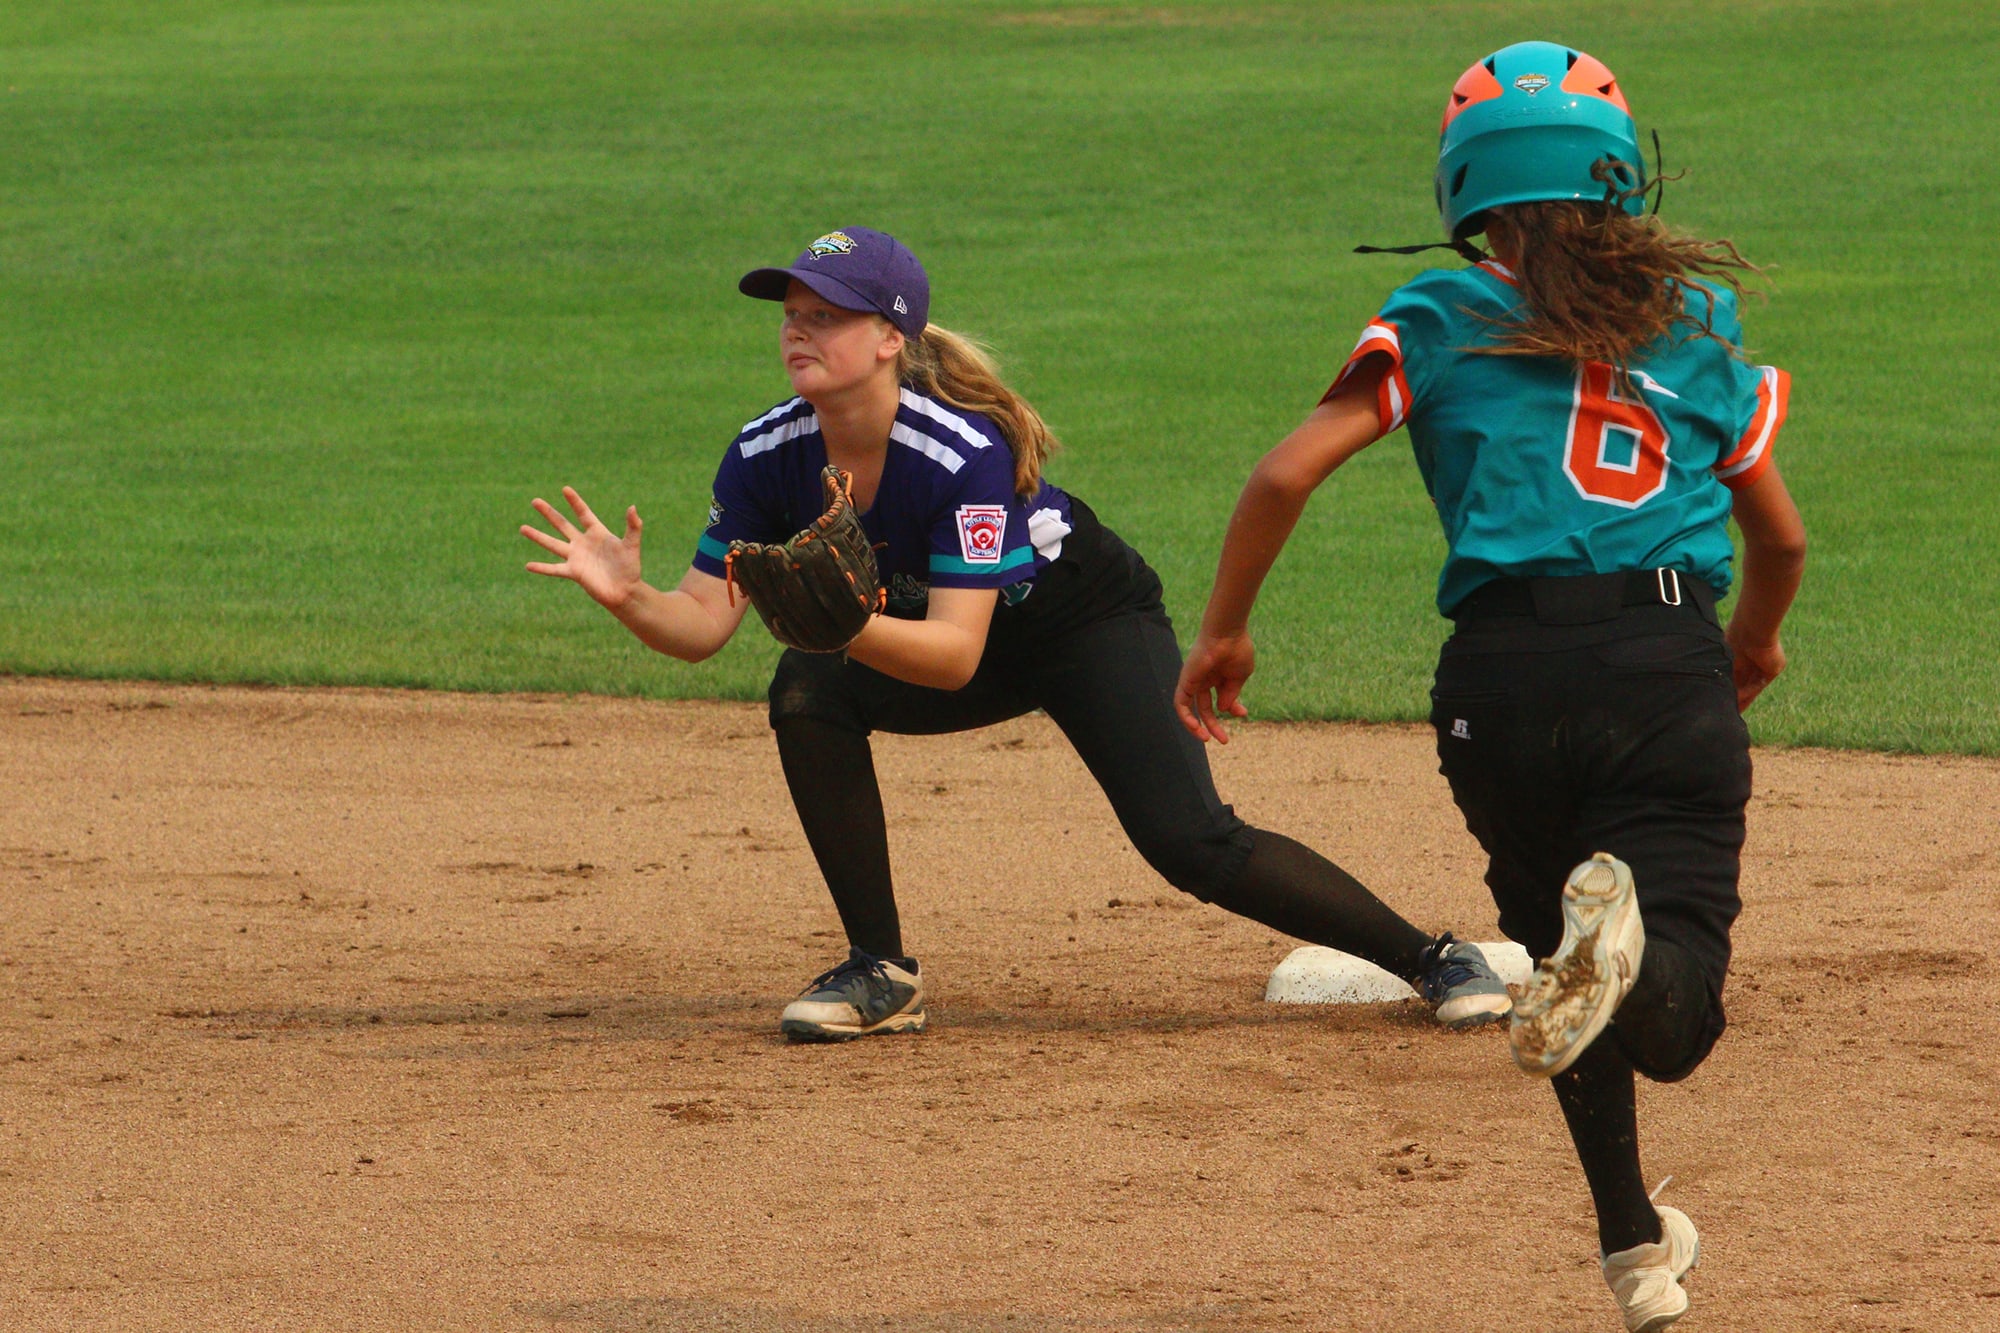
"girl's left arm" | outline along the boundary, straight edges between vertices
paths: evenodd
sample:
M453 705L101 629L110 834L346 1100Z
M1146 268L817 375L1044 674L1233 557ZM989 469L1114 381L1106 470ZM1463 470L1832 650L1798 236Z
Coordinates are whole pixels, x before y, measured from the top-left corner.
M1243 686L1255 667L1255 653L1247 622L1261 586L1315 489L1343 463L1382 435L1376 390L1387 358L1376 356L1357 369L1342 386L1256 465L1245 485L1228 526L1216 576L1197 637L1191 645L1175 693L1175 707L1184 725L1198 738L1226 743L1230 737L1219 715L1243 718L1249 710L1238 700Z
M926 618L919 621L876 615L846 650L849 657L896 679L943 690L959 690L971 680L980 662L998 595L995 589L933 588L929 591Z
M1803 521L1773 462L1753 484L1734 493L1732 514L1745 540L1742 573L1736 606L1724 634L1731 650L1739 710L1746 709L1786 666L1786 657L1778 631L1801 583L1806 556L1807 540Z

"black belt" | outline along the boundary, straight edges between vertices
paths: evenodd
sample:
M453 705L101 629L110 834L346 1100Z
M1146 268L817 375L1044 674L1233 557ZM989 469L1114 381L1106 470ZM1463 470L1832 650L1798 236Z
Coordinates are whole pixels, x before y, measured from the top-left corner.
M1483 584L1458 603L1450 614L1455 621L1501 617L1531 617L1544 624L1567 625L1594 623L1614 619L1627 607L1658 605L1689 608L1714 624L1716 593L1708 583L1670 567L1606 574L1565 577L1501 578Z

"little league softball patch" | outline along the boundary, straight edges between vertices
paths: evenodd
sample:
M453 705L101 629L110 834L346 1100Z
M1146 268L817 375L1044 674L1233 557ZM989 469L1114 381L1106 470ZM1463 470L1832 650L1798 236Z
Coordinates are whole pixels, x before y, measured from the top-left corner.
M967 564L997 564L1001 561L1007 508L1000 505L964 505L957 509L957 521L962 555Z

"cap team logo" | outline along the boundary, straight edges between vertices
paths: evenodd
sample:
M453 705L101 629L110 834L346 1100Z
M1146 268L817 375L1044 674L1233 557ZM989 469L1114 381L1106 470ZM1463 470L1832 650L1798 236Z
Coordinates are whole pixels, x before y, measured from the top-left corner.
M1519 76L1513 81L1516 88L1526 93L1532 97L1550 85L1550 80L1546 75L1532 73Z
M1001 561L1007 508L999 505L967 505L957 508L957 519L963 559L969 564L997 564Z
M848 254L855 250L856 242L843 232L837 231L823 235L810 243L809 250L814 257L825 257L837 254Z

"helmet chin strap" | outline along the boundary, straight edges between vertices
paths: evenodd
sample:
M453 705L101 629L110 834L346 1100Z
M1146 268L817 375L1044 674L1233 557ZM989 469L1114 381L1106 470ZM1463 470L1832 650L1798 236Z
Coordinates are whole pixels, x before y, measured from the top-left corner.
M1438 249L1451 250L1470 263L1477 264L1492 257L1463 238L1449 241L1388 247L1361 245L1355 246L1352 253L1410 255ZM1655 156L1655 170L1651 180L1634 193L1651 193L1653 197L1651 216L1659 215L1666 179L1659 133L1655 128L1651 133ZM1606 204L1620 204L1623 196L1606 172Z
M1619 166L1625 165L1606 156L1593 166L1593 177L1604 181L1606 186L1604 204L1620 208L1629 200L1636 198L1642 199L1649 194L1653 197L1649 216L1659 215L1668 176L1664 172L1660 137L1656 128L1651 134L1655 155L1655 172L1643 184L1629 189L1622 189L1618 186L1612 164Z
M1456 239L1451 241L1388 247L1361 245L1354 247L1353 252L1359 254L1393 254L1408 255L1436 249L1452 250L1471 263L1479 263L1491 257L1466 239Z
M1355 254L1421 254L1426 250L1449 250L1470 264L1478 264L1493 257L1468 240L1433 240L1421 246L1354 246ZM1660 200L1666 196L1666 159L1660 150L1660 132L1655 129L1652 133L1652 179L1635 191L1652 195L1652 216L1660 217ZM1604 183L1604 203L1617 205L1622 195L1614 183L1607 179Z
M1658 216L1663 198L1666 179L1663 169L1663 159L1658 129L1652 129L1651 136L1655 152L1655 170L1652 183L1654 188L1654 198L1651 215Z

